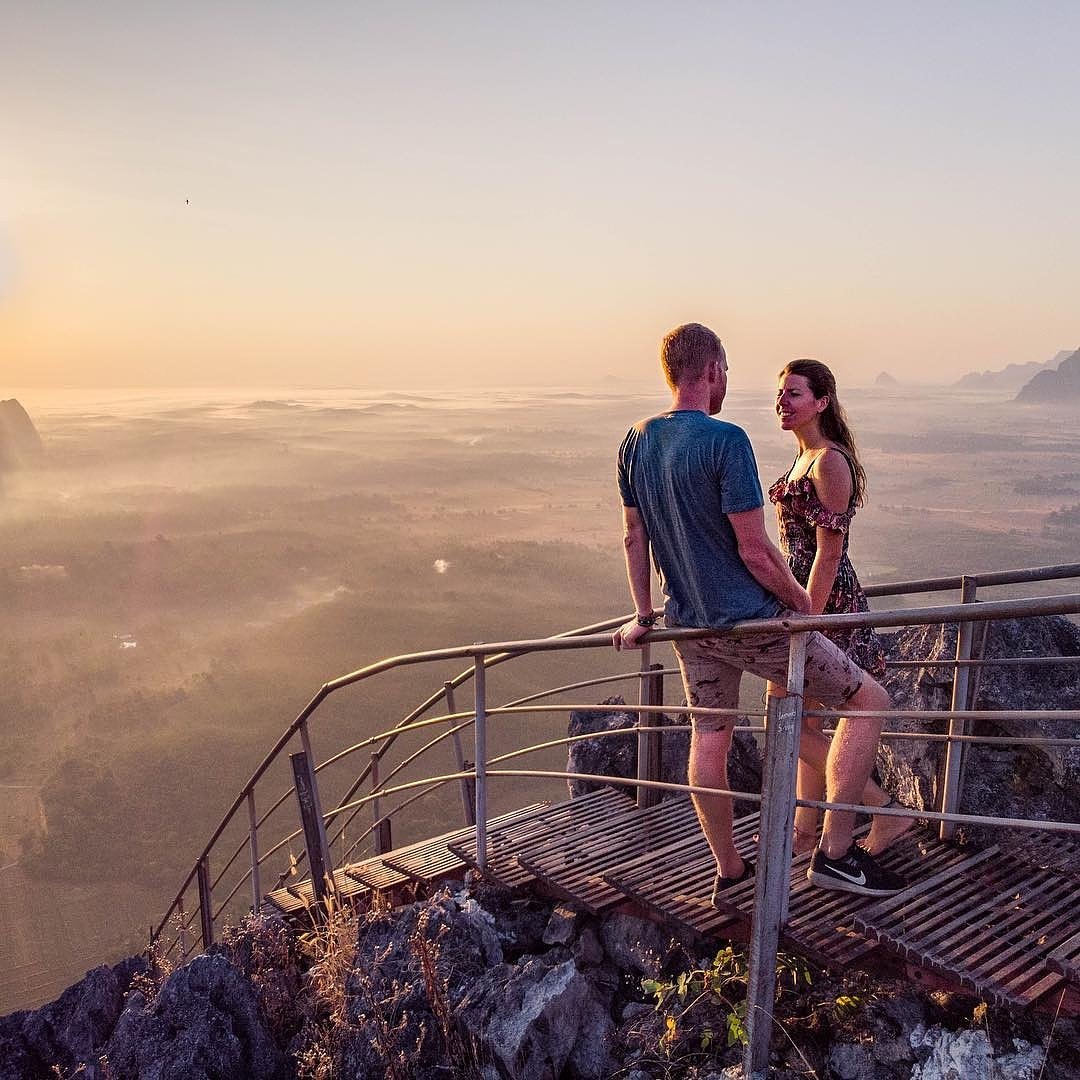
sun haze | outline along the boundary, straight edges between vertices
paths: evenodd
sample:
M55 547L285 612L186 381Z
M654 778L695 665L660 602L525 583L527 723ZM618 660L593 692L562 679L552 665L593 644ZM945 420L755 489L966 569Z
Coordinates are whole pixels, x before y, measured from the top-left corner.
M656 344L666 328L691 318L710 322L724 335L734 367L764 380L795 354L826 357L849 382L886 369L909 380L948 381L970 370L1041 359L1076 344L1079 146L1072 134L1080 8L1068 4L830 5L412 4L392 5L139 4L29 6L5 21L0 61L0 381L8 387L279 384L385 386L579 382L609 375L654 378Z

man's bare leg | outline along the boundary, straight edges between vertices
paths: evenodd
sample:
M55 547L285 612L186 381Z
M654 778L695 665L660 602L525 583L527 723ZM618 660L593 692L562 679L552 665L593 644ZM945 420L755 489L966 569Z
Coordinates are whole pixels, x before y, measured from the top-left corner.
M744 871L746 865L736 850L733 839L733 815L732 798L723 796L706 796L694 794L692 798L704 834L715 858L720 876L726 878L738 878ZM689 783L694 786L728 789L727 761L732 738L732 729L717 732L694 730L692 734L688 770Z
M838 723L826 760L826 786L828 802L860 803L875 762L883 721L863 718L853 720L844 716ZM841 858L851 845L856 816L854 812L826 811L820 848L831 859ZM846 704L852 711L871 711L887 709L891 703L888 694L875 680L867 676L862 685Z

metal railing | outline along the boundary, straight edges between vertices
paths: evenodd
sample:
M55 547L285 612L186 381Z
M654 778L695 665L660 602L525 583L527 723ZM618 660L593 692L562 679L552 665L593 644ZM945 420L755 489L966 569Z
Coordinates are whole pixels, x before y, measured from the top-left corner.
M476 830L478 864L484 867L487 853L488 791L492 782L509 778L574 779L560 770L491 768L514 758L599 736L560 737L491 757L487 751L490 718L597 708L596 703L536 703L545 698L629 680L639 683L638 704L624 707L638 715L638 776L630 779L599 777L602 782L637 788L639 805L647 805L671 788L696 794L725 794L760 803L759 856L751 941L746 1075L757 1075L766 1065L775 980L775 955L786 910L802 693L806 636L814 630L959 624L955 658L891 662L890 666L953 667L951 708L934 712L846 713L851 719L905 717L948 720L947 733L884 732L884 739L929 738L947 745L940 809L915 811L915 816L939 822L942 837L948 839L959 823L1080 832L1080 823L1026 821L958 813L964 747L974 742L1078 745L1080 740L971 736L966 727L973 717L1080 720L1080 713L1016 711L1001 714L972 711L980 670L992 664L1067 664L1076 657L985 658L980 651L986 637L976 631L994 620L1080 613L1080 593L986 601L978 597L980 587L1080 578L1080 563L870 586L866 594L877 597L959 590L960 604L827 616L795 616L736 624L729 632L737 636L782 632L790 636L787 698L770 698L766 726L739 727L735 730L766 734L761 795L667 784L658 780L661 737L687 725L658 726L661 714L687 714L688 707L663 705L664 679L675 672L651 661L653 646L670 641L711 636L709 630L660 630L649 634L638 669L576 681L520 697L498 708L490 705L486 679L490 668L522 657L610 647L610 631L625 621L617 617L548 638L467 645L390 657L324 684L282 735L239 793L204 847L150 939L161 955L183 957L213 941L215 928L247 883L255 911L262 905L263 866L289 849L289 863L277 879L279 886L306 860L317 909L334 887L332 845L340 842L343 862L369 837L376 855L391 848L391 819L433 792L455 783L460 787L464 822ZM308 723L328 696L393 670L460 659L472 661L467 668L440 686L398 724L354 744L316 765ZM324 812L320 804L320 774L366 751L368 759L333 807ZM255 789L297 739L301 748L289 754L293 784L259 815ZM449 742L456 767L448 772L392 783L418 759ZM301 823L264 851L258 834L292 797L296 799ZM382 763L402 735L435 732L432 738L387 770ZM913 811L799 800L803 806L911 816ZM230 830L239 835L216 877L211 877L210 860ZM348 846L347 829L364 808L372 811L371 823ZM247 850L249 866L222 899L225 877ZM472 681L472 708L459 712L455 691ZM465 760L461 734L471 727L474 761ZM302 836L304 849L298 858L290 846ZM186 903L191 888L197 889L197 906ZM763 716L748 710L728 710L740 716ZM166 943L165 932L175 922L176 934ZM400 803L385 810L389 798L403 797ZM442 703L445 713L423 716ZM370 790L356 797L366 781Z

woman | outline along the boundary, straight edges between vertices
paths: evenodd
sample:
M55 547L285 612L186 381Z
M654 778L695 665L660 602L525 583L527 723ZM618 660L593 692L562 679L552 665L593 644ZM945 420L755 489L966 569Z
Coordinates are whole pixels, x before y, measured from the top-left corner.
M794 575L810 594L813 615L868 611L867 601L847 553L849 527L857 507L864 503L866 479L845 414L837 398L834 375L823 362L801 358L788 364L780 374L775 407L782 429L793 432L799 449L791 468L770 487L769 497L776 507L781 545ZM822 731L822 718L803 717L796 792L799 798L823 800L825 796L824 768L830 742ZM877 679L885 672L885 656L881 640L872 628L825 632L862 668ZM876 817L863 845L872 854L879 854L910 827L913 819L882 815ZM820 814L815 808L796 808L794 846L796 853L815 847ZM865 806L889 806L894 800L871 780L862 795ZM807 700L805 708L820 711L820 703ZM770 684L770 692L783 692Z

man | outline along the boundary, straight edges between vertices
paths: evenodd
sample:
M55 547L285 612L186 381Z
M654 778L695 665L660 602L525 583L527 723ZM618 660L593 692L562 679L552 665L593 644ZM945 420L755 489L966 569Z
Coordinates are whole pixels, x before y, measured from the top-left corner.
M636 648L656 620L652 609L650 549L666 596L666 625L723 629L740 620L770 618L786 612L808 613L811 601L766 533L761 489L750 441L739 427L717 419L727 388L727 357L718 336L700 324L686 324L668 333L661 348L661 363L673 397L671 410L639 422L628 432L619 452L618 475L624 513L624 553L636 617L613 634L615 649ZM721 633L715 637L674 643L690 707L735 710L743 670L786 685L789 635L782 633L735 638ZM821 887L872 896L893 895L906 884L852 841L855 814L829 811L807 877ZM869 711L889 708L888 693L829 640L815 632L807 637L806 694L830 706ZM826 765L827 796L830 802L859 803L875 759L882 723L874 720L839 720ZM727 761L735 716L693 713L688 781L695 786L727 789ZM740 857L733 843L731 798L719 796L694 796L695 809L717 864L714 894L750 876L754 867Z

